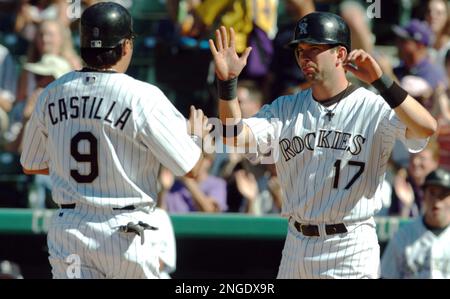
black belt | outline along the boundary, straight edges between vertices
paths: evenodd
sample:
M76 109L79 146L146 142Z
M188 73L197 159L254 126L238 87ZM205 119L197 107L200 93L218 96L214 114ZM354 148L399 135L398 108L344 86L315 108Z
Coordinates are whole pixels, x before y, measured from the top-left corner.
M111 208L114 210L134 210L137 208L133 205L129 205L121 208ZM61 209L73 209L77 206L76 205L75 203L71 204L63 204L61 205Z
M295 220L294 225L298 232L299 232L306 236L320 236L319 229L318 225L308 225L302 224L296 221ZM337 223L339 224L335 224L325 225L325 230L327 235L331 235L344 233L348 232L346 227L344 223Z

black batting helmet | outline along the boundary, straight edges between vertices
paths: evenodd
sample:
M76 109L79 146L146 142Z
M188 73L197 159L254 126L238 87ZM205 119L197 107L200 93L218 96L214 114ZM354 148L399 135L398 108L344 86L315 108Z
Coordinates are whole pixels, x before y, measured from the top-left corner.
M298 43L319 44L332 44L344 46L347 50L347 52L351 52L351 36L349 27L341 17L335 14L326 12L313 12L303 17L297 22L293 39L288 45L293 48L297 46Z
M101 2L87 8L83 13L81 17L80 28L81 48L115 48L125 38L130 38L133 36L132 19L130 13L122 5L112 2Z

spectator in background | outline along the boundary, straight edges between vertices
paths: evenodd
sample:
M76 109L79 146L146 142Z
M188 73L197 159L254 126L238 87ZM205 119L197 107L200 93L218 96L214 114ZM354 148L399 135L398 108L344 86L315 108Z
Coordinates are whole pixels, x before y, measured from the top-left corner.
M431 140L425 149L420 152L416 153L410 155L408 170L400 169L396 175L394 181L393 196L389 214L394 216L409 217L415 217L419 215L421 211L423 200L423 192L422 187L425 181L427 175L438 167L439 151L437 143L433 140Z
M239 54L243 53L246 47L250 46L254 49L248 59L247 67L242 76L250 79L263 81L267 74L273 53L272 40L275 36L277 23L277 12L278 0L204 0L193 9L193 24L187 35L200 38L208 38L212 36L215 29L221 25L234 28L236 33L236 50Z
M424 185L425 192L424 199L424 214L416 218L416 220L402 227L392 238L389 242L383 254L381 262L381 277L386 278L411 278L415 279L434 278L450 278L450 172L442 169L438 169L427 175Z
M432 46L433 33L427 24L416 19L414 19L406 25L402 27L396 25L392 28L397 37L397 43L398 53L402 63L394 69L394 74L399 80L408 75L418 76L426 80L434 90L439 84L444 83L447 87L447 80L442 65L435 65L429 58L428 47Z
M0 32L7 33L13 33L14 31L16 15L17 9L18 11L19 4L17 0L0 0Z
M9 121L8 114L11 110L14 102L15 102L15 94L17 86L17 75L15 63L12 56L7 48L0 44L0 137L8 127Z
M194 8L201 4L202 0L167 0L166 3L167 10L170 17L173 22L178 24L180 28L181 35L186 36L192 36L190 35L196 36L201 32L194 32L193 25L194 27Z
M243 80L238 83L237 92L238 101L240 106L242 115L247 118L252 116L257 113L264 103L264 98L261 87L257 82L250 80ZM226 178L230 175L232 170L241 159L240 155L236 154L228 154L236 152L235 149L223 145L222 140L217 140L216 145L217 153L216 153L214 162L211 169L211 173L218 176L224 177L224 167L228 168Z
M450 83L450 48L446 53L444 62L446 73L447 79Z
M205 154L200 164L198 176L194 179L186 178L179 178L175 180L172 186L162 184L162 200L169 213L205 212L210 213L224 212L227 210L226 195L226 182L221 178L209 174L209 171L215 157L210 154Z
M351 0L345 0L339 5L340 14L349 26L351 31L351 43L353 49L362 49L369 53L373 53L375 41L375 37L371 30L371 25L370 20L367 15L366 9L363 7L359 1Z
M439 158L439 166L447 170L450 170L450 89L441 84L441 85L437 87L434 93L433 105L432 112L433 116L438 120L438 126L437 139L439 146L440 151ZM448 50L446 54L445 61L446 72L448 80L450 80L450 50Z
M285 46L292 40L292 31L295 27L298 20L307 14L315 11L314 1L310 0L286 0L285 5L288 21L280 27L273 41L274 53L270 67L269 82L270 91L264 91L268 98L275 99L282 95L294 93L300 89L306 88L308 85L303 73L298 67L295 56L292 54L291 49Z
M26 63L24 66L24 70L32 74L36 81L36 85L35 89L31 94L31 96L26 99L25 105L16 107L16 114L21 114L21 118L14 123L11 123L10 127L10 131L7 137L10 141L5 146L8 151L16 152L20 153L22 140L26 125L34 109L35 104L39 97L39 96L46 86L67 72L71 71L71 67L66 60L59 56L51 54L43 55L41 60L35 63ZM18 108L23 107L23 110Z
M68 61L72 69L80 69L82 65L79 57L74 50L70 30L59 22L48 20L40 23L39 29L34 41L30 46L28 53L27 62L33 63L39 61L44 54L49 54L61 56ZM20 74L17 93L17 101L23 101L27 99L36 88L36 81L35 76L25 70Z
M30 42L34 40L40 23L45 20L54 20L59 22L66 27L71 23L67 12L69 2L65 0L41 0L37 1L21 0L18 7L15 24L15 32Z
M425 20L429 25L433 32L435 37L431 53L434 58L434 62L438 65L444 65L444 62L446 53L450 48L450 3L446 0L427 0L426 3L425 16Z
M422 78L417 76L407 75L402 78L400 82L401 87L403 88L411 95L429 111L432 112L434 103L433 90L430 85L426 80ZM391 154L391 159L394 164L398 167L406 168L408 165L410 157L410 153L402 143L397 141L395 142L393 150ZM436 113L432 115L436 117Z
M427 110L431 112L433 105L433 90L429 83L423 78L416 76L408 75L401 78L400 84L409 94L416 98L418 102L424 106Z
M227 181L227 196L228 212L232 212L245 213L254 215L275 214L281 213L282 197L282 192L274 164L252 165L243 155L235 154L229 155L233 157L224 169L224 176Z
M20 114L21 118L10 124L9 131L4 135L7 142L4 147L7 151L20 154L22 151L22 145L23 137L27 128L28 122L34 109L36 103L40 95L46 86L72 69L66 60L56 55L46 54L41 60L35 63L26 63L23 69L36 77L36 88L23 105L19 105L15 107L15 113ZM35 175L35 196L31 197L28 203L28 208L57 208L51 199L51 181L49 176L43 175Z

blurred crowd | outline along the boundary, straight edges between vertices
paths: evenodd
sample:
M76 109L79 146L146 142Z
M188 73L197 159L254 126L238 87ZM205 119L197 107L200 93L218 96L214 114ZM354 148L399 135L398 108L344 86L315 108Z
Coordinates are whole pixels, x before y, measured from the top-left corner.
M124 0L119 2L132 12L137 36L132 64L128 72L133 77L155 84L165 92L177 108L187 116L189 105L194 104L212 118L217 115L214 75L207 40L214 36L214 30L221 24L236 30L237 51L242 53L247 46L252 46L253 50L239 82L238 97L244 117L250 117L264 105L285 94L294 93L308 87L291 51L285 47L292 37L295 21L314 10L338 12L351 27L353 48L361 48L372 54L382 67L384 72L389 74L426 107L439 120L439 131L424 151L414 154L408 153L402 144L396 145L392 154L388 173L376 196L381 198L384 206L378 215L414 217L421 213L424 194L422 187L426 176L438 167L450 170L450 50L450 6L447 0L395 1L381 3L379 15L368 12L378 8L363 0L328 1L296 0L177 0L154 1ZM32 177L23 175L19 161L23 134L40 93L48 84L68 71L82 69L83 63L79 56L78 17L84 8L98 1L34 0L7 1L0 0L0 190L2 194L0 207L57 208L51 201L50 183L48 177L39 175ZM200 175L196 179L178 178L162 167L160 171L158 205L169 213L205 212L212 213L236 212L256 215L275 214L280 212L283 199L282 191L274 165L253 165L240 153L218 153L204 156ZM364 84L351 77L352 83L360 87Z

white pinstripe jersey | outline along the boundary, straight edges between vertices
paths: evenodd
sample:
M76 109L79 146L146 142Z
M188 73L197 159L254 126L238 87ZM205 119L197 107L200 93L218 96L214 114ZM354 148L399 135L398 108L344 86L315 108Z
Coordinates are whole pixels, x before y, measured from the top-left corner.
M57 204L82 202L95 206L119 207L154 203L157 195L157 175L161 163L171 170L175 175L183 175L191 170L200 157L200 150L187 133L186 120L176 109L158 88L120 73L72 72L65 75L48 86L39 98L26 131L21 162L24 168L34 170L49 168L52 182L52 196Z
M386 278L403 279L407 278L418 279L428 279L432 278L439 279L450 279L450 227L445 228L438 236L426 228L423 222L423 217L417 217L415 220L407 224L396 233L389 242L383 254L381 262L381 277Z
M313 99L311 89L292 95L280 97L269 105L265 105L255 116L243 121L249 126L257 141L258 151L255 159L260 159L271 149L283 192L283 200L282 215L293 216L296 220L313 224L364 220L374 215L381 207L381 200L372 198L383 181L389 157L396 139L400 139L413 151L420 151L426 144L426 140L406 140L405 136L406 128L393 111L381 97L364 88L359 88L327 110L333 109L334 116L330 121L323 106Z

